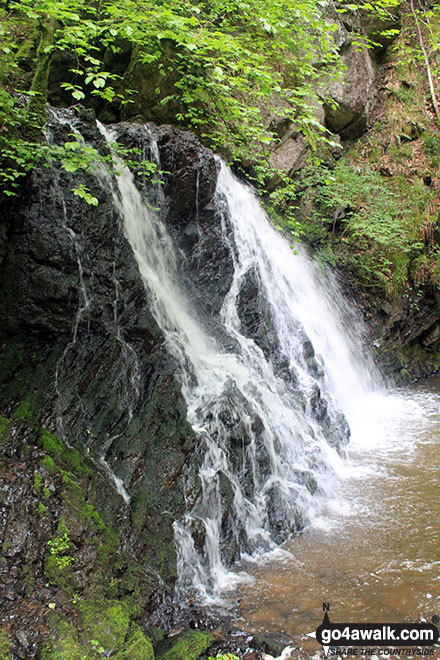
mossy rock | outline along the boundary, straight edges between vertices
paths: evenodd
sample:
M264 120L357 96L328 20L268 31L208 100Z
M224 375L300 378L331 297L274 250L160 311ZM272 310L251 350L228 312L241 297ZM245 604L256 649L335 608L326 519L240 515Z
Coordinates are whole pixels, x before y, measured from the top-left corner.
M58 558L48 553L46 553L44 560L44 574L49 584L59 587L67 596L72 597L77 588L77 582L73 571L73 567L69 565L64 566L60 564Z
M98 656L97 652L91 647L86 646L80 642L76 628L60 617L55 615L51 617L51 624L54 629L54 634L43 646L41 652L41 660L95 660Z
M130 625L130 621L128 607L125 603L115 600L107 600L103 599L88 600L81 602L79 606L83 622L84 635L90 640L96 641L98 646L103 648L106 655L109 655L118 649L124 644Z
M80 605L84 626L83 635L79 634L77 628L55 612L51 617L50 622L53 632L43 646L41 653L41 660L97 660L103 657L111 657L115 660L154 660L154 654L151 642L143 633L140 627L128 619L125 604L118 601L110 601L102 600L83 601ZM0 656L0 660L9 660L9 656ZM105 646L111 643L111 648Z
M204 654L214 641L214 637L211 633L196 631L187 631L178 637L171 648L170 648L161 655L158 656L158 660L195 660Z
M10 648L11 644L7 634L3 629L0 629L0 660L10 660Z
M154 653L152 643L143 633L140 627L136 623L131 623L126 642L123 649L114 656L115 660L154 660Z
M10 421L5 417L0 416L0 446L3 444L6 439L9 427Z
M41 437L44 451L71 472L78 477L90 477L93 473L92 469L86 465L84 460L80 453L77 450L68 448L58 437L45 430L42 430Z
M29 391L22 400L20 404L15 413L15 417L30 424L31 425L35 423L36 413L36 407L35 394L31 391Z

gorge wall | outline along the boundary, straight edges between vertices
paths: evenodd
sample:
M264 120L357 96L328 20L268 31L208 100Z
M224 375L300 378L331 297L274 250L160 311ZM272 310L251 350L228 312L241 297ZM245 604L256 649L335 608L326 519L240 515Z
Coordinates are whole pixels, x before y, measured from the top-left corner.
M24 635L12 639L17 657L34 658L40 633L47 631L47 603L53 601L61 613L71 606L73 594L133 598L132 609L142 621L151 611L159 585L172 585L176 570L172 524L184 511L181 470L194 449L195 434L187 422L185 405L175 373L176 365L164 345L164 337L148 310L147 294L113 202L112 191L103 185L98 173L81 175L81 180L99 199L98 207L89 206L71 192L76 177L53 167L35 169L22 195L2 210L1 323L2 474L6 477L2 489L2 608L7 626ZM163 161L173 170L169 194L175 222L194 212L197 202L201 214L213 196L216 171L213 156L191 136L166 127L161 131ZM96 149L107 151L92 111L66 111L61 124L54 113L47 126L53 141L67 140L73 125ZM75 560L67 569L48 565L48 540L62 537L66 529ZM195 193L196 168L211 175L196 201ZM116 471L130 493L130 503L119 494L111 472ZM134 127L131 138L143 143L142 127ZM55 571L50 588L46 586L49 571Z
M11 642L13 658L93 658L97 654L91 639L112 657L149 658L153 647L138 625L154 639L157 624L189 619L192 608L180 612L181 601L170 605L176 574L174 524L205 498L198 476L205 454L203 433L192 430L181 390L182 371L150 309L155 308L123 229L123 219L116 198L115 178L100 164L81 174L65 172L55 163L35 168L22 194L4 208L0 311L2 330L1 356L2 472L4 476L2 514L3 632ZM146 156L154 160L156 147L165 173L163 189L152 181L138 179L146 205L161 205L162 216L179 254L178 273L204 326L226 350L239 350L217 321L232 282L235 258L226 200L216 190L218 166L213 154L189 133L167 126L125 124L115 126L120 144L136 151L139 163ZM279 543L305 523L293 500L285 504L276 485L257 493L270 474L271 458L261 438L266 424L230 382L219 405L216 431L232 464L218 484L222 505L219 531L222 560L230 566L244 549L255 550L236 516L238 478L249 502L258 497L267 509L265 533ZM313 386L313 396L307 401L275 331L271 309L256 273L248 273L238 293L238 311L246 340L254 342L287 388L283 395L296 397L299 409L307 410L312 425L333 446L346 444L349 433L345 419L326 398L322 369L311 344L298 322L294 327L300 358ZM45 135L50 142L63 144L74 131L103 157L111 155L91 110L79 107L65 110L50 109ZM202 557L207 543L207 528L196 517L191 526L192 542ZM305 496L317 488L311 471L293 466L294 477ZM210 634L198 633L188 639L199 655L212 641ZM82 185L97 199L97 205L87 204L72 190ZM250 463L247 449L257 438L257 464ZM205 419L214 414L214 401Z

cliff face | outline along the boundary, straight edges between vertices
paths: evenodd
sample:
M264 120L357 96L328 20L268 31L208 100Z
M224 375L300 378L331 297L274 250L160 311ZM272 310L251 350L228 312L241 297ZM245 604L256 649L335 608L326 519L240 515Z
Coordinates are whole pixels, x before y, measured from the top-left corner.
M142 622L151 610L159 584L172 585L176 570L172 524L184 511L182 472L194 450L195 436L186 419L186 408L176 376L176 364L165 347L163 334L149 312L148 296L131 249L123 233L112 189L102 172L70 175L55 164L34 170L20 198L3 207L0 286L1 348L2 475L6 475L1 494L2 610L5 625L11 628L12 636L15 658L34 658L41 633L48 633L48 603L55 603L58 612L72 616L72 601L95 603L96 598L122 599L121 611L129 610ZM167 192L174 223L196 209L202 216L214 193L216 170L213 155L189 135L165 127L159 131L163 161L174 176L169 178ZM70 110L48 122L49 140L67 141L73 126L89 144L105 154L109 153L92 113ZM96 207L88 205L71 191L83 183L100 202ZM127 140L146 145L142 127L127 128ZM195 196L196 168L204 174L197 201ZM68 539L65 549L56 545L66 532ZM122 641L130 638L129 618ZM62 557L72 557L63 567Z
M0 276L1 351L0 355L1 467L3 476L1 518L3 632L12 643L13 658L69 659L98 657L93 640L108 654L130 660L149 660L153 649L138 624L153 637L152 623L163 617L170 621L179 616L179 604L165 609L177 575L173 525L198 502L206 507L199 470L206 451L202 435L189 426L178 363L152 313L153 303L123 229L123 218L116 202L116 179L101 165L69 174L55 162L34 169L20 197L3 207ZM142 187L145 203L155 206L161 196L162 216L178 253L177 273L204 327L225 350L238 350L238 342L219 325L220 310L231 286L236 258L226 201L216 190L218 167L213 154L192 135L169 126L120 124L113 127L125 148L137 148L134 165L157 148L165 181L161 192L148 179ZM223 561L230 566L248 541L234 507L234 479L252 503L271 471L271 458L262 438L264 423L231 381L221 393L213 439L224 445L230 463L220 477L217 495L222 508L219 533ZM326 400L323 371L299 322L295 326L303 368L315 384L309 400L301 390L296 375L277 340L270 307L255 273L250 273L240 284L237 311L245 337L256 344L286 387L289 400L310 416L310 422L335 447L347 442L349 432L344 417ZM46 138L55 144L67 142L73 130L105 158L111 155L91 111L77 108L50 112ZM265 494L268 532L277 543L305 523L292 501L285 516L282 493L274 485ZM196 516L190 532L197 551L203 554L207 531ZM307 496L317 488L311 472L297 469L294 477ZM76 193L81 187L98 200L89 206ZM255 437L258 450L255 466L247 448ZM194 647L201 653L212 640L202 636ZM131 655L135 640L142 654Z

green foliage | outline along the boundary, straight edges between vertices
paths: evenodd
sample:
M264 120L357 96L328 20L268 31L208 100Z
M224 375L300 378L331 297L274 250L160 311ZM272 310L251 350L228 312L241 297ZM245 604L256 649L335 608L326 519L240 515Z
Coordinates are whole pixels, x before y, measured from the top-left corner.
M230 154L232 158L252 158L262 163L267 161L266 145L275 137L266 127L266 117L269 112L292 119L305 135L326 134L323 128L316 120L313 106L320 80L327 79L337 60L338 54L333 38L334 25L323 19L322 1L304 0L294 3L290 0L248 0L224 1L176 0L172 3L133 1L88 3L84 0L24 0L11 3L0 12L1 29L7 38L3 47L6 62L0 84L3 96L0 120L8 152L4 155L0 176L0 186L7 195L14 194L21 180L44 155L23 133L23 124L31 134L39 120L33 125L25 104L18 103L12 92L14 87L34 97L45 93L31 85L19 55L28 36L34 50L44 37L43 25L55 25L52 40L38 56L63 53L75 61L60 86L76 100L88 102L95 96L116 106L131 102L130 91L123 93L120 76L106 69L104 53L111 53L115 58L121 50L121 43L130 43L133 53L131 69L138 64L153 66L163 78L172 72L175 79L174 88L166 98L158 97L164 106L175 101L180 109L175 118L195 130L214 148ZM66 143L60 164L69 171L90 166L90 161L79 163L72 143ZM74 191L88 203L95 204L95 199L86 189L79 187ZM50 66L50 56L44 66Z
M83 199L90 205L97 206L98 204L98 199L95 197L91 195L89 188L85 187L82 183L79 187L73 189L73 193Z
M96 651L97 649L98 653L103 654L105 653L105 650L103 646L100 646L98 641L93 639L89 641L93 647L96 647Z
M365 11L373 15L375 15L385 20L390 17L390 11L397 8L402 4L402 0L358 0L355 2L346 2L346 0L339 0L339 10L342 14L348 11Z
M421 262L420 253L431 248L426 248L423 233L423 223L426 217L426 209L433 198L434 193L419 180L409 181L403 176L397 176L392 180L383 177L374 169L365 163L357 166L341 160L332 172L326 169L309 171L309 176L303 176L303 185L307 188L303 198L314 207L314 222L310 229L306 223L304 228L313 242L324 245L320 256L333 265L338 263L350 267L364 285L377 287L389 294L398 293L407 287L429 280L427 274L418 263L423 263L429 258L425 253Z
M67 532L64 532L63 534L48 541L49 552L59 570L62 570L70 566L75 560L69 553L70 547L70 540Z

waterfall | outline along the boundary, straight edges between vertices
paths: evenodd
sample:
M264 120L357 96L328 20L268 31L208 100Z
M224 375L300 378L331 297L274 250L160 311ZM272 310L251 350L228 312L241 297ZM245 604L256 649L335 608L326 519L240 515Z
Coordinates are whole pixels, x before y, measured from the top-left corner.
M349 441L348 423L357 425L355 402L372 386L373 370L361 359L358 338L346 327L356 323L333 278L317 269L301 249L294 253L285 238L273 227L251 189L236 179L225 165L221 164L216 196L222 224L221 240L228 246L233 262L232 281L217 317L208 325L194 303L179 269L180 256L159 212L151 209L135 185L132 173L119 161L114 200L124 220L124 229L150 297L151 311L165 335L168 349L179 363L182 390L187 406L187 417L198 438L197 453L191 460L199 463L197 484L188 470L186 494L188 505L186 516L174 523L178 563L178 592L196 591L199 600L208 603L221 602L222 593L244 576L232 572L230 565L244 554L255 556L273 549L309 520L315 497L330 487L331 469L338 451ZM153 141L151 153L158 160L158 151ZM112 137L101 128L109 141Z

